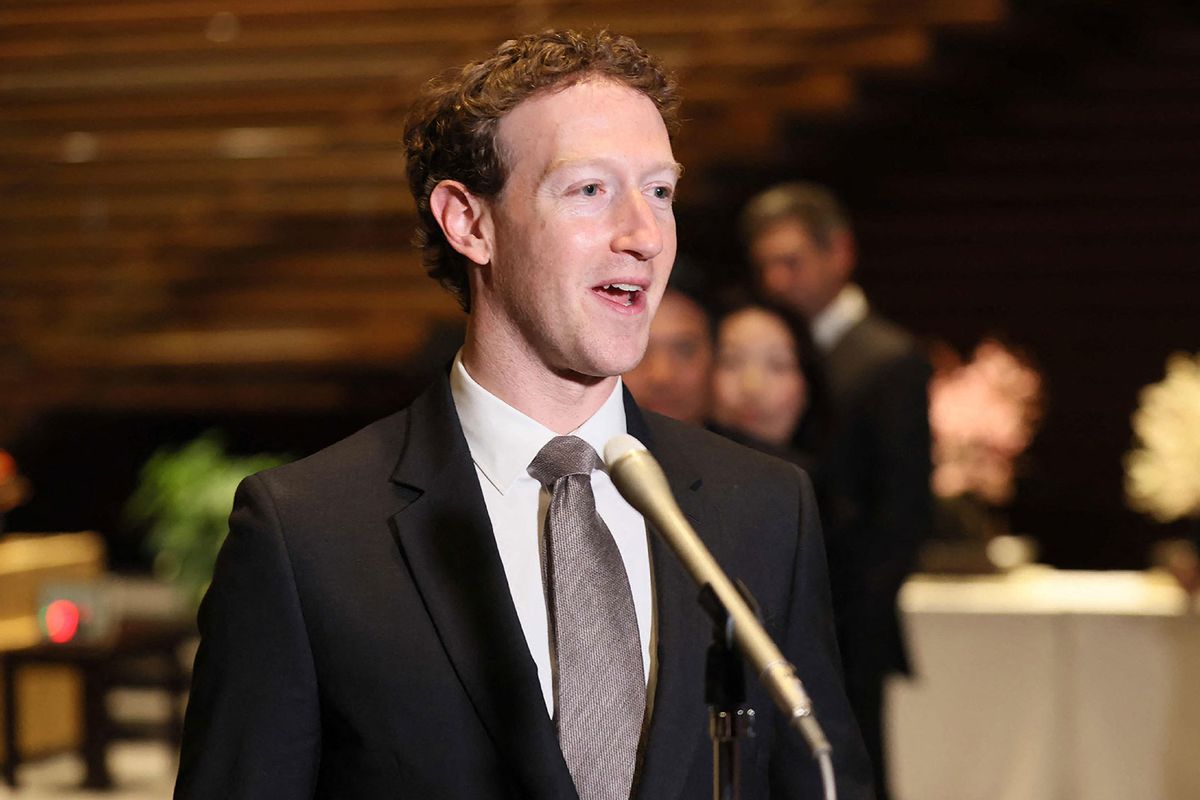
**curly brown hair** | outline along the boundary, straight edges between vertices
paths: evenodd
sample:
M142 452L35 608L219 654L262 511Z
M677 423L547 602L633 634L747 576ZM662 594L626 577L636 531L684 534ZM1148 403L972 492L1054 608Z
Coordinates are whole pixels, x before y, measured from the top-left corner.
M653 100L672 138L678 129L679 98L676 81L659 60L642 49L632 38L604 31L586 34L568 30L551 30L506 41L488 59L468 64L448 77L431 81L407 118L404 136L409 184L417 205L419 225L413 242L421 249L428 272L456 296L464 310L470 311L471 301L466 258L452 248L430 210L431 191L443 180L458 180L477 196L494 197L502 191L509 170L495 140L500 119L525 100L541 92L562 89L592 77L602 77L632 88Z

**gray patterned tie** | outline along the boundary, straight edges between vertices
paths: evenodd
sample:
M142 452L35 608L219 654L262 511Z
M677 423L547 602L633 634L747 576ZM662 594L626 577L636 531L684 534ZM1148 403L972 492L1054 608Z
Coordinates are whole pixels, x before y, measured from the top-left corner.
M581 800L629 800L646 702L641 646L631 590L621 555L608 528L597 512L589 474L602 463L594 448L576 436L560 436L551 440L532 461L527 472L551 491L542 549L543 580L546 589L552 653L557 665L555 686L557 730L563 754Z

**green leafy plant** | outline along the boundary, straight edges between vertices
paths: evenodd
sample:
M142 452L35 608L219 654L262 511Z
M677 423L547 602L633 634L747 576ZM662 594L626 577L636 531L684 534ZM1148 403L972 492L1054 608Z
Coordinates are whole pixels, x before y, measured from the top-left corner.
M237 484L248 475L284 463L287 459L277 455L232 456L227 452L225 439L219 432L209 431L182 447L160 449L147 460L140 473L139 484L124 509L130 522L147 526L147 544L154 554L154 572L159 577L174 583L197 606L211 579L217 554L228 531L228 520Z

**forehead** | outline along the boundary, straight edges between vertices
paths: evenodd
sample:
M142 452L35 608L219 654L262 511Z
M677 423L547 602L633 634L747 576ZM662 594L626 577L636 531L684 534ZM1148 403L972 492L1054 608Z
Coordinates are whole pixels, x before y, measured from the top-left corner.
M763 255L816 248L816 242L806 223L798 217L785 217L767 225L754 238L753 249Z
M763 346L782 343L792 346L792 334L787 325L775 314L761 308L749 307L730 314L721 322L719 335L722 340L744 341Z
M707 314L697 303L681 293L668 289L664 294L654 320L654 328L675 332L682 331L698 331L706 336L709 324Z
M641 92L607 79L596 77L538 93L522 102L500 120L497 130L497 140L513 172L533 167L543 173L572 162L602 159L676 168L665 124L652 100Z

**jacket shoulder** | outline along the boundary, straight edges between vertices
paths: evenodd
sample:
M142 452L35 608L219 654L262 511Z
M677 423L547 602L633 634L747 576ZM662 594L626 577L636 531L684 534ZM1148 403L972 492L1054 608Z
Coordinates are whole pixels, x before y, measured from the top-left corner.
M410 412L407 408L374 422L341 440L299 460L260 472L254 476L268 491L278 509L312 513L339 507L352 500L356 503L369 503L371 496L387 497L390 493L390 477L408 436Z
M846 335L846 344L878 362L885 362L916 357L920 357L920 347L915 337L908 331L887 319L871 313Z
M684 463L702 476L706 482L712 481L737 484L752 480L784 481L794 483L803 470L794 464L735 442L725 437L697 426L650 412L643 412L647 425L653 437L656 453L660 460Z
M892 322L872 314L849 331L830 353L826 361L831 392L844 405L852 398L884 388L898 380L908 383L922 383L928 379L931 369L918 341L912 334Z
M274 478L295 480L310 476L322 476L332 470L340 470L382 465L386 469L390 470L407 436L410 408L405 408L369 424L344 438L294 462L267 470L263 474Z

